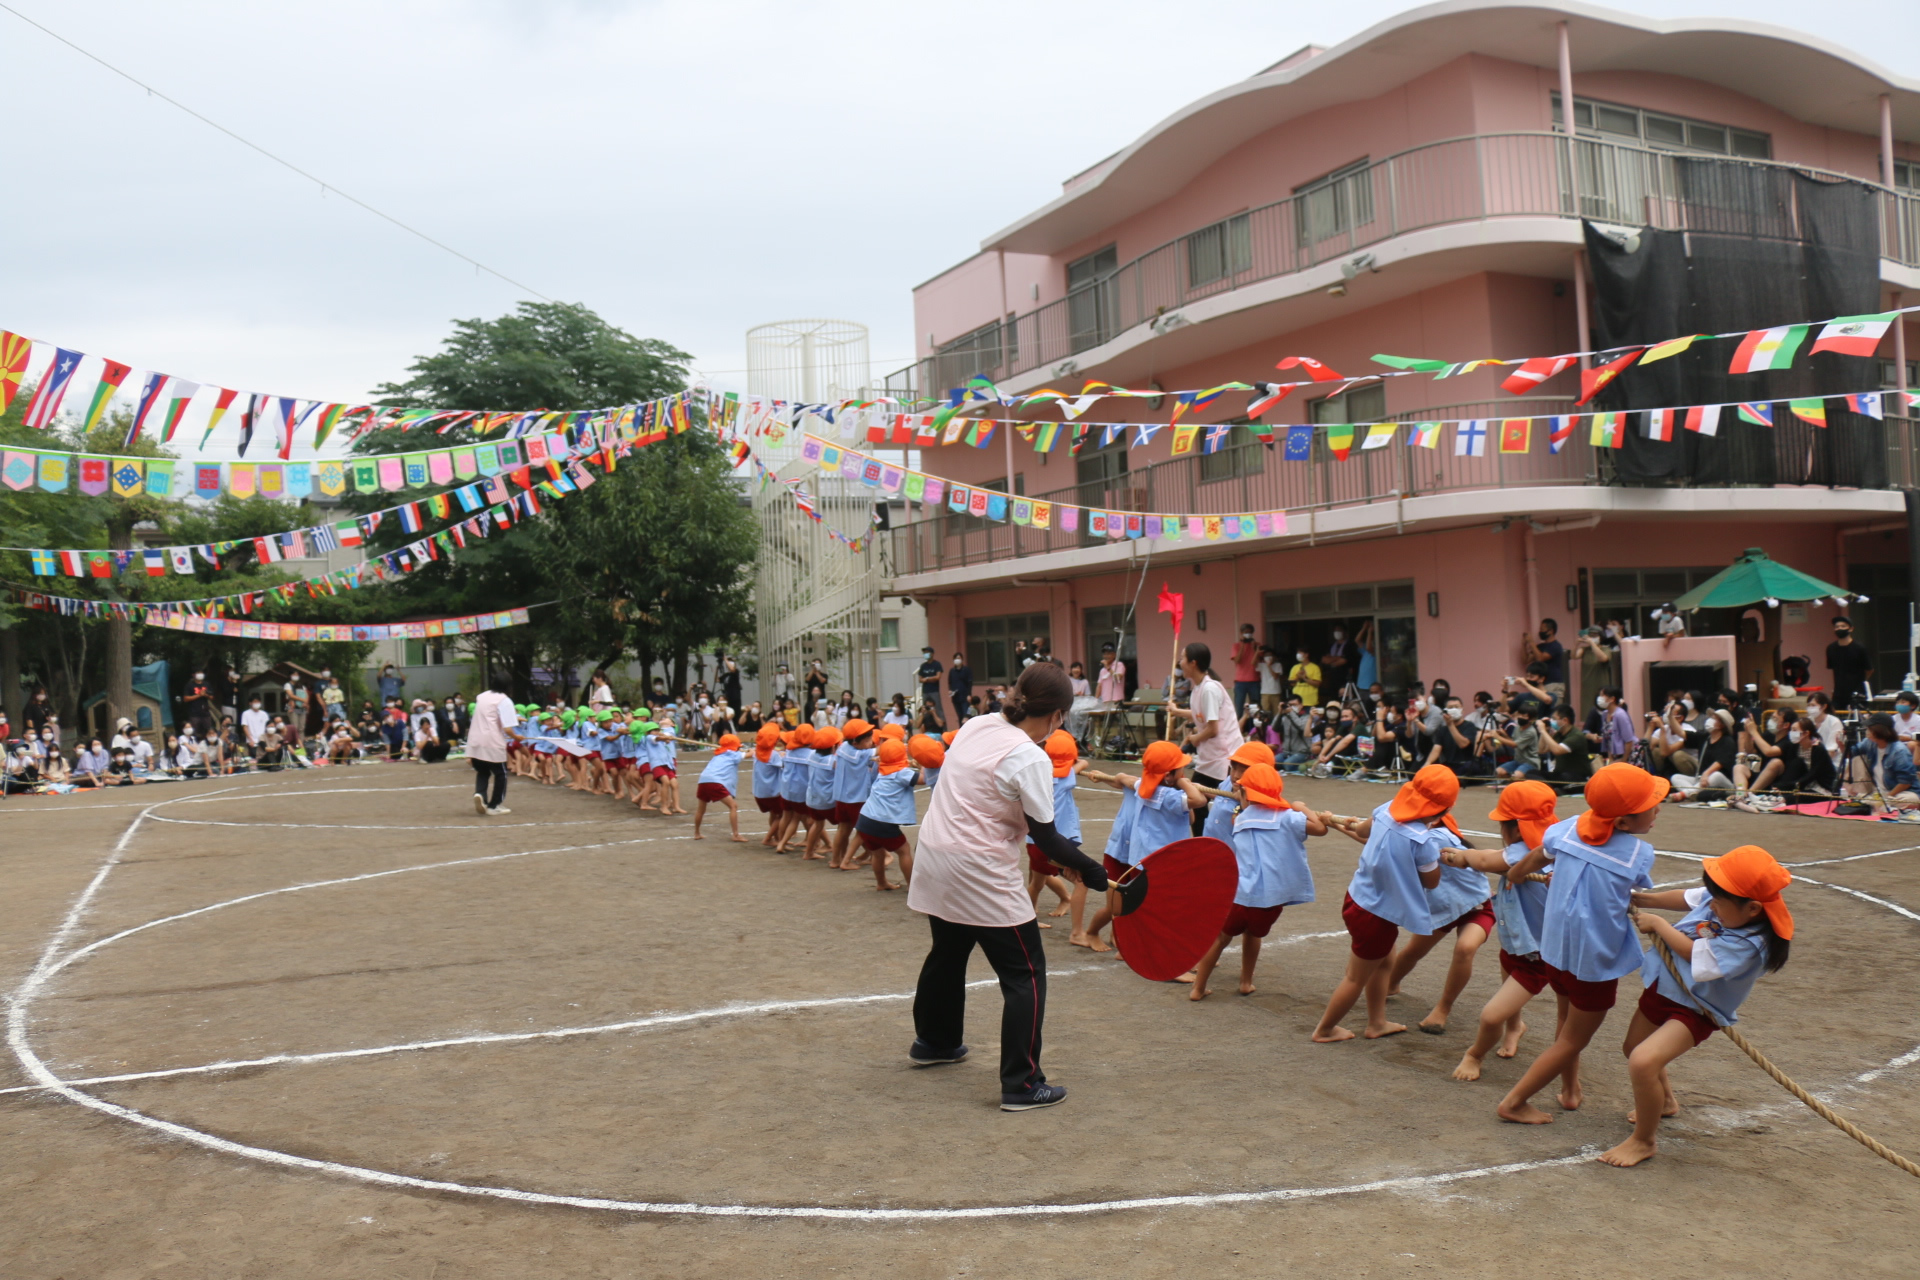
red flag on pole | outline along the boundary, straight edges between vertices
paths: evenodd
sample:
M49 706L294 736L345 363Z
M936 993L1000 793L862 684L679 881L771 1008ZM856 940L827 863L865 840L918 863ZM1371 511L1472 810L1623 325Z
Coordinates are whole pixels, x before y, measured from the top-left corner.
M1158 597L1158 612L1172 614L1172 623L1174 632L1177 637L1181 629L1184 613L1184 594L1174 593L1163 581L1163 588Z

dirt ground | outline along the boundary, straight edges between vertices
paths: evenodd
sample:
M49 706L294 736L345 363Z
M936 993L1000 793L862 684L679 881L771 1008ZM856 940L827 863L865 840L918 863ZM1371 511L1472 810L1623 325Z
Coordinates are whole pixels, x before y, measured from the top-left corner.
M1339 835L1311 842L1319 902L1287 911L1262 957L1256 995L1236 999L1231 951L1205 1004L1067 943L1064 921L1048 934L1047 1074L1072 1092L1067 1105L1026 1115L996 1110L997 992L975 991L968 1063L923 1072L908 1068L909 1001L927 934L900 894L759 848L760 817L742 816L754 844L729 844L723 817L695 844L685 820L515 781L506 819L473 816L467 767L371 766L0 802L0 989L16 993L0 1088L0 1268L5 1280L236 1277L558 1277L1371 1275L1416 1272L1522 1278L1673 1273L1914 1275L1920 1268L1920 1184L1814 1118L1719 1037L1675 1066L1685 1114L1667 1125L1659 1158L1626 1172L1581 1158L1622 1138L1630 1095L1617 1047L1638 991L1632 979L1588 1058L1586 1106L1535 1129L1497 1123L1492 1105L1547 1035L1552 1005L1542 1000L1517 1062L1493 1061L1477 1085L1449 1079L1498 971L1490 943L1446 1034L1317 1047L1307 1037L1347 953L1337 909L1359 847ZM1758 986L1741 1024L1783 1067L1892 1146L1920 1156L1920 1061L1888 1067L1920 1046L1920 827L1671 809L1652 834L1660 849L1712 854L1751 841L1810 868L1789 894L1799 926L1792 965ZM380 1175L549 1195L685 1206L952 1210L1041 1206L1028 1214L872 1220L743 1217L545 1204L369 1181ZM1349 813L1386 802L1382 785L1290 780L1289 795ZM1444 971L1439 952L1410 977L1395 1014L1409 1024L1426 1012ZM1070 1213L1071 1205L1251 1192L1292 1194ZM172 1071L58 1093L29 1070L36 1059L62 1080ZM1089 845L1103 842L1114 799L1085 788ZM1488 794L1467 792L1462 825L1487 832ZM319 1058L192 1073L179 1069L283 1055ZM1697 864L1665 856L1656 878L1694 883ZM343 1052L492 1035L489 1040L337 1057Z

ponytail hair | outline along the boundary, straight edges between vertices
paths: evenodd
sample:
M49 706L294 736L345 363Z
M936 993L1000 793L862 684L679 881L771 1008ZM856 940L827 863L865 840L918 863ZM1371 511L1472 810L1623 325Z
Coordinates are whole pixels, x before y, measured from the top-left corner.
M1003 699L1002 713L1007 723L1016 724L1030 718L1045 718L1057 712L1063 713L1071 707L1074 696L1070 679L1057 664L1046 662L1035 662L1023 670L1010 694Z

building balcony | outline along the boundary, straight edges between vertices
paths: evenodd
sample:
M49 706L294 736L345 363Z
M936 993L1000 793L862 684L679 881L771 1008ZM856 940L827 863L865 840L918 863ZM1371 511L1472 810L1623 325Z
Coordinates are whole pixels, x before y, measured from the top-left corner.
M975 331L886 378L886 394L905 399L935 397L982 375L1012 389L1096 370L1115 355L1190 324L1286 296L1272 282L1311 275L1302 288L1323 288L1319 276L1364 271L1363 254L1436 252L1465 241L1579 243L1578 218L1638 227L1797 239L1801 233L1791 176L1860 183L1878 192L1880 257L1900 268L1920 268L1920 193L1892 190L1850 175L1788 163L1681 153L1583 136L1573 142L1559 133L1501 133L1451 139L1409 149L1169 241L1050 304ZM1440 228L1469 228L1481 223L1480 237L1433 235Z
M1236 429L1240 442L1212 455L1181 457L1022 497L1057 504L1050 528L1040 529L923 507L884 536L882 572L903 592L993 585L1024 574L1058 576L1117 568L1142 555L1175 561L1521 518L1573 520L1609 514L1678 519L1711 519L1747 514L1787 520L1877 518L1903 511L1902 489L1920 486L1920 419L1890 415L1882 424L1863 419L1854 429L1872 433L1863 449L1836 446L1839 436L1790 420L1753 439L1760 453L1742 459L1748 473L1770 476L1770 483L1718 486L1627 487L1614 481L1611 451L1588 444L1585 419L1560 453L1549 453L1540 421L1529 453L1500 454L1491 430L1486 457L1455 456L1451 430L1434 450L1416 447L1405 429L1388 447L1333 457L1318 432L1310 460L1289 462ZM1188 515L1287 512L1284 534L1239 540L1140 540L1089 534L1085 511L1110 510ZM1572 407L1562 398L1511 398L1500 402L1450 406L1403 415L1403 421L1563 413ZM1078 530L1060 527L1058 505L1082 508Z

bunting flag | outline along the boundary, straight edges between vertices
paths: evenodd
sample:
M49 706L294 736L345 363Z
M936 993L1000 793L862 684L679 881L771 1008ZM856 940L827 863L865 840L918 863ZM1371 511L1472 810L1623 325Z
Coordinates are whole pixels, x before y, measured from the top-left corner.
M1550 417L1549 451L1553 454L1559 454L1571 438L1575 429L1576 417L1569 415Z
M1500 384L1502 389L1516 395L1525 394L1535 390L1544 382L1576 364L1578 358L1569 354L1546 357L1537 357L1526 360Z
M1677 411L1673 409L1658 409L1647 412L1645 434L1647 439L1671 443Z
M0 330L0 414L4 414L17 394L30 360L32 349L31 340L11 332Z
M88 496L101 496L108 492L111 481L111 460L105 457L83 455L78 458L78 491Z
M1581 374L1581 393L1576 402L1576 407L1586 404L1637 360L1644 349L1634 348L1600 366L1583 370Z
M1414 424L1414 445L1424 449L1437 449L1441 439L1442 427L1441 422L1422 422Z
M1356 431L1352 424L1330 424L1327 428L1327 444L1335 458L1342 461L1346 460L1352 448Z
M1767 427L1774 426L1773 406L1769 403L1743 402L1738 405L1737 413L1739 418L1746 422Z
M1810 354L1824 352L1864 357L1870 357L1875 354L1887 330L1900 313L1888 312L1876 314L1835 318L1823 326L1810 350Z
M172 383L172 392L170 402L162 423L162 443L171 443L187 408L199 389L199 384L175 378Z
M1312 425L1302 425L1290 426L1284 447L1283 458L1288 461L1308 461L1311 456L1312 443L1314 438L1314 430Z
M151 371L145 380L138 402L135 414L129 426L125 442L126 447L131 447L139 437L149 416L160 399L160 393L167 379L167 375Z
M1299 383L1276 384L1261 382L1253 383L1254 394L1250 399L1246 412L1248 419L1257 420L1287 397Z
M1686 429L1704 436L1712 437L1717 434L1721 410L1724 406L1719 405L1692 406L1686 410L1684 424Z
M1712 336L1701 334L1672 339L1649 346L1641 360L1642 365L1655 362L1686 352L1699 338Z
M1274 367L1283 370L1298 368L1305 370L1313 382L1339 381L1343 380L1341 375L1315 358L1303 356L1288 356L1278 362Z
M1825 400L1820 398L1794 399L1788 402L1791 413L1796 417L1814 426L1824 428L1827 424Z
M1846 405L1854 412L1878 420L1883 420L1883 400L1880 393L1865 393L1846 396Z
M141 604L62 597L13 587L9 593L31 609L84 618L124 618L145 626L249 640L299 642L363 642L405 638L422 639L488 631L528 625L531 610L544 604L485 613L388 624L280 622L226 618L215 612L193 612L185 603ZM268 593L256 592L229 598L234 603L219 608L236 607L249 616ZM395 553L396 561L406 553Z
M1170 447L1170 456L1176 457L1191 454L1194 450L1200 428L1198 424L1185 424L1174 427Z
M59 409L83 354L63 349L56 349L51 366L40 381L26 411L24 420L27 427L40 430L48 429Z
M215 405L211 411L209 421L204 431L199 447L204 450L208 440L224 416L236 397L237 392L223 388L218 391Z
M1388 422L1372 424L1368 427L1368 432L1361 445L1362 451L1382 448L1391 444L1395 437L1397 424Z
M249 393L247 406L242 410L240 424L240 440L238 446L238 455L244 457L252 439L256 416L267 397Z
M1729 366L1729 375L1789 368L1807 336L1810 326L1802 324L1750 331L1740 343Z
M82 431L89 433L96 427L106 407L117 392L130 371L129 365L108 358L104 363L103 371L83 420Z
M1621 414L1609 412L1591 415L1590 444L1597 448L1620 448L1624 446L1625 432Z
M1466 420L1455 425L1455 456L1486 457L1487 428L1485 420Z
M1528 418L1505 419L1501 422L1499 449L1501 453L1525 453L1530 452L1532 419Z

